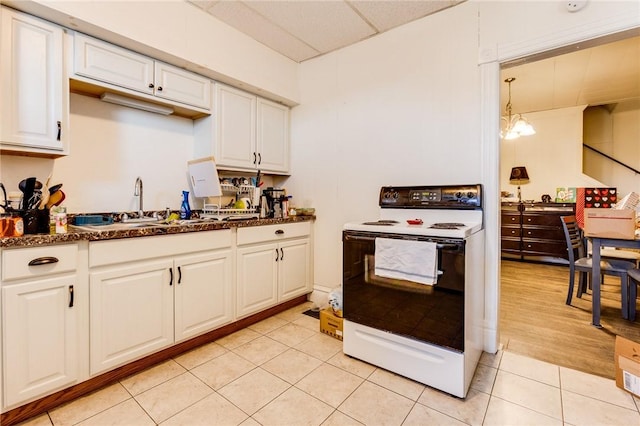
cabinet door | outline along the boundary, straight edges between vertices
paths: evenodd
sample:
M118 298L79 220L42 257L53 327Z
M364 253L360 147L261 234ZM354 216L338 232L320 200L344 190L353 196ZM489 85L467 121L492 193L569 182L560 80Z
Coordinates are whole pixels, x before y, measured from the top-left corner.
M163 63L155 61L155 95L162 98L207 109L211 109L211 81L206 78L182 69Z
M279 246L280 256L278 260L279 296L279 301L287 300L300 295L311 292L310 261L310 246L309 239L303 239L283 242Z
M105 267L100 272L90 272L90 371L92 375L112 368L171 345L174 340L173 329L173 290L176 278L173 273L173 260L157 260L139 262L134 265Z
M25 284L7 286L2 289L3 355L3 368L5 405L9 406L63 387L73 383L78 378L78 346L76 330L79 310L72 304L72 291L76 278L74 274Z
M230 322L233 320L232 267L232 256L230 251L226 250L198 255L186 256L176 259L175 266L176 282L174 286L175 296L175 340L180 341L203 333Z
M2 8L0 12L1 16L0 48L2 52L2 59L0 63L0 134L3 149L21 151L20 147L25 147L28 152L48 152L64 154L68 116L68 87L63 70L63 30L59 27L29 16Z
M285 106L263 99L257 98L257 138L258 166L261 170L279 172L289 172L289 108Z
M74 70L75 74L148 94L153 94L154 88L154 61L150 58L102 41L77 33L74 37Z
M279 253L278 244L266 244L264 245L241 248L237 249L237 316L242 317L272 306L277 303L277 264L275 260Z
M217 139L215 157L218 165L223 166L255 169L258 162L256 147L256 97L248 93L227 86L216 84Z

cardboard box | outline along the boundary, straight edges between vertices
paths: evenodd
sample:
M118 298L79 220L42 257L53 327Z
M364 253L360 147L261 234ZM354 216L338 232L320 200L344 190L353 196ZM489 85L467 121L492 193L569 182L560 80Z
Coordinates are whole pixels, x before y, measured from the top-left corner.
M615 347L615 369L616 385L620 388L625 390L640 398L640 344L620 336L616 336Z
M623 239L635 239L635 227L636 219L634 210L627 210L591 208L584 208L584 221L585 219L584 230L585 236L590 237L614 238Z
M321 332L336 338L343 341L343 318L335 316L333 312L330 308L328 309L324 309L320 311L320 330Z

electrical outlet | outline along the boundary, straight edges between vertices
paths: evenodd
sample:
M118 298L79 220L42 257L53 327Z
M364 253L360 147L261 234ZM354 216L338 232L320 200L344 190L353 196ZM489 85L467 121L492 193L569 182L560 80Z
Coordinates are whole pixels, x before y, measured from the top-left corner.
M572 1L569 1L566 3L566 7L569 12L576 12L582 9L586 6L587 2L587 0L576 0Z

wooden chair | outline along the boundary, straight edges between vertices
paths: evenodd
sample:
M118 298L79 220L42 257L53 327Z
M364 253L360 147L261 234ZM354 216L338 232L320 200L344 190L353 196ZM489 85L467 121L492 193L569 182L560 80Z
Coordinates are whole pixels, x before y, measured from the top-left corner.
M628 299L629 303L628 308L628 318L630 321L634 321L636 316L636 308L637 288L640 283L640 269L636 268L628 270L628 275L630 279L629 284L629 295Z
M586 291L586 285L591 276L592 268L592 259L586 256L585 241L581 231L578 226L575 216L562 216L561 219L567 245L570 271L568 292L566 302L567 306L571 304L574 286L576 270L580 273L577 295L580 298ZM620 277L621 285L621 309L623 318L628 318L629 312L629 284L628 271L634 269L634 263L622 260L608 259L600 261L601 271L604 275L616 276Z

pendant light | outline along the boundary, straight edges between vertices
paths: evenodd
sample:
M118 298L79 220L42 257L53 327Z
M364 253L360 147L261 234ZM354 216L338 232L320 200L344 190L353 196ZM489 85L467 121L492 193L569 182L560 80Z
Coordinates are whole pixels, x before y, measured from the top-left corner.
M502 117L502 121L506 123L504 129L500 132L501 138L508 140L516 139L522 136L527 136L535 134L536 132L531 124L520 114L512 114L511 91L511 83L516 80L514 77L510 77L505 80L509 88L508 97L508 101L506 105L506 117Z

